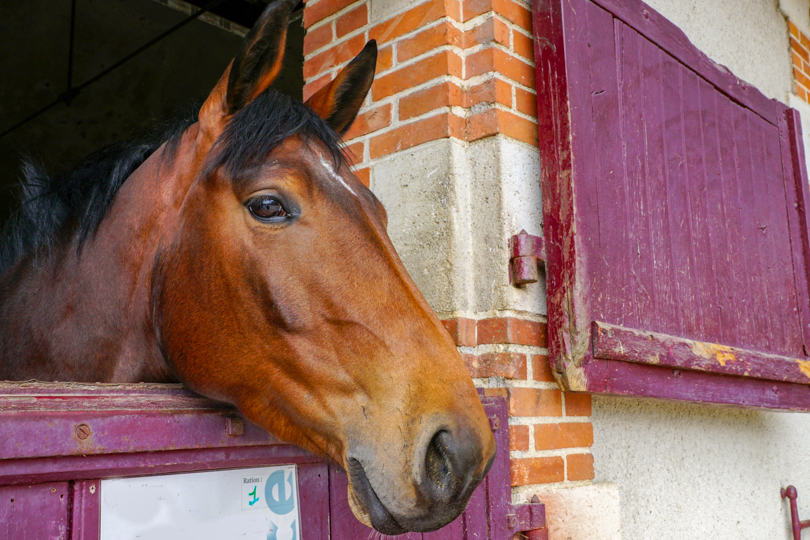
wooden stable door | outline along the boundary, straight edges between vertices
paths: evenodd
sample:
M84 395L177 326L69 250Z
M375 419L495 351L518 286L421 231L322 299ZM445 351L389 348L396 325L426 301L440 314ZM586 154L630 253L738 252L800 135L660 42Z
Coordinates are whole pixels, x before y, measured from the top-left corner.
M295 446L282 443L240 417L237 411L203 399L176 385L135 384L119 385L60 383L0 383L0 540L110 540L121 536L102 532L142 528L143 538L183 538L227 540L220 527L233 523L234 532L247 519L258 523L258 535L236 537L276 540L290 538L293 529L297 540L354 540L374 537L374 532L357 521L347 503L347 475L340 469ZM465 512L451 524L433 533L405 533L402 540L509 540L517 533L531 530L535 540L546 538L544 506L540 504L511 505L507 410L504 398L481 398L499 449L489 475L474 493ZM277 503L284 504L279 529L286 529L274 537L260 517ZM254 482L263 489L250 491ZM294 508L295 520L287 513ZM252 508L264 496L266 500Z

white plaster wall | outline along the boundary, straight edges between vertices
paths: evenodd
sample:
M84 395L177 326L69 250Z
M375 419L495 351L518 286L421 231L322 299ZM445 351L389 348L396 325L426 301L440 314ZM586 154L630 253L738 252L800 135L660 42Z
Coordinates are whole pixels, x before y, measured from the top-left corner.
M673 540L696 539L731 540L789 540L789 506L780 497L780 488L792 484L798 488L800 516L810 518L810 413L782 413L732 409L713 406L611 397L594 397L593 404L595 482L616 482L620 493L623 540Z
M714 61L729 68L735 75L756 87L767 96L786 103L792 88L792 72L788 38L785 19L779 8L779 0L645 0L648 4L680 28L695 45Z
M622 534L619 493L616 485L609 483L595 483L590 485L551 490L538 493L539 501L545 504L548 540L621 540Z
M467 145L447 138L419 146L374 163L371 168L371 188L384 204L389 216L388 232L407 269L433 309L441 318L487 316L492 313L513 312L533 317L545 313L545 281L519 288L508 285L508 238L524 229L530 234L542 235L542 211L539 154L537 148L496 135Z

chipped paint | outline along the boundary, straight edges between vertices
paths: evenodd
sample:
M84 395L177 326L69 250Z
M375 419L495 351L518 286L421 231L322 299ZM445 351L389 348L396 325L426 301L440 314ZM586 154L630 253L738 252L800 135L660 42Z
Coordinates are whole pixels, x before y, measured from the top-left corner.
M810 378L810 361L806 360L797 360L800 370L803 374L809 378Z
M725 367L728 361L736 362L736 356L733 349L730 347L721 345L702 342L691 342L690 347L694 354L705 359L715 359L721 366Z

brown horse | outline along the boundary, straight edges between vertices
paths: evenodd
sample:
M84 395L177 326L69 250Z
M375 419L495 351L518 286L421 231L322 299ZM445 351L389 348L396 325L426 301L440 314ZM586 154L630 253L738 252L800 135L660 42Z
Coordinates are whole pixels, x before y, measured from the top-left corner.
M196 116L157 143L125 145L102 150L70 174L49 178L28 170L28 199L6 239L0 271L0 378L100 382L179 381L203 395L235 405L248 418L278 437L341 464L349 472L349 502L358 519L386 534L435 530L458 516L491 464L496 447L487 420L457 349L403 267L387 235L385 212L376 197L352 174L342 155L339 135L349 128L373 82L377 46L373 41L326 86L303 105L268 89L280 69L289 15L297 0L277 0L269 6Z

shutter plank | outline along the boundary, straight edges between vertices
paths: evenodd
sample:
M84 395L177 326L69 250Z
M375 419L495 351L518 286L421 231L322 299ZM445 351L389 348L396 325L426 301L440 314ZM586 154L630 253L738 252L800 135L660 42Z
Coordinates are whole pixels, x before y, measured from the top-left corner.
M670 229L658 225L669 223L671 211L667 196L667 172L664 159L665 139L663 64L663 54L658 47L645 39L642 43L644 110L646 145L644 156L648 175L648 206L650 210L650 218L647 225L651 241L651 251L653 274L654 303L657 311L651 314L651 329L663 331L679 332L681 328L678 307L678 301L675 268L672 261ZM660 317L660 313L671 314L666 320Z
M614 25L611 15L593 4L587 3L588 29L588 42L592 120L595 143L593 150L600 158L592 163L590 174L594 176L598 202L598 221L600 241L599 256L591 268L596 271L592 276L594 289L600 291L613 290L617 292L617 301L608 303L602 302L598 303L601 315L607 320L614 321L618 324L633 324L634 314L631 291L628 285L626 250L627 227L625 186L622 153L623 134L619 100Z
M635 326L648 327L655 323L656 315L653 252L650 231L650 198L647 192L651 179L646 168L647 162L645 158L647 150L642 65L642 40L638 34L617 20L616 29L619 40L621 63L619 86L621 107L624 111L623 120L624 145L623 154L627 204L626 221L628 229L628 257L629 287L635 313Z
M683 306L694 315L694 337L711 335L716 340L719 336L719 327L714 319L713 306L713 290L714 277L713 260L707 222L707 212L705 181L705 169L703 157L703 132L700 111L700 95L699 80L695 72L681 67L683 91L682 100L684 126L685 170L685 184L688 226L690 237L687 244L682 249L689 254L692 265L692 275L686 278L692 282L683 284L693 291L692 304Z

